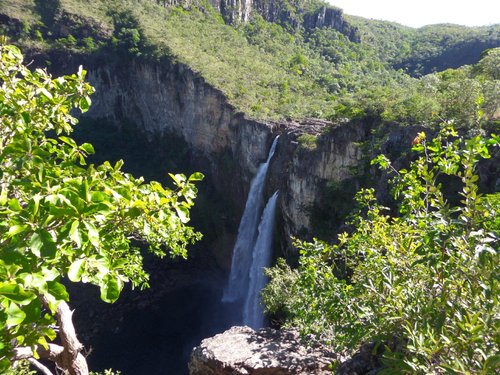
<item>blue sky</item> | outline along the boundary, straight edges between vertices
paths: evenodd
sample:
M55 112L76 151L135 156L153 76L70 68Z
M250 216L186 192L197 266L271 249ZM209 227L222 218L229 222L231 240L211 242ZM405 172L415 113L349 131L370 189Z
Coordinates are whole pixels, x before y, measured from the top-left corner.
M361 16L367 18L380 19L397 22L408 26L419 27L430 24L441 23L454 23L463 25L474 26L487 25L496 23L500 23L500 0L476 0L472 1L460 0L371 0L327 0L333 5L340 7L348 14Z

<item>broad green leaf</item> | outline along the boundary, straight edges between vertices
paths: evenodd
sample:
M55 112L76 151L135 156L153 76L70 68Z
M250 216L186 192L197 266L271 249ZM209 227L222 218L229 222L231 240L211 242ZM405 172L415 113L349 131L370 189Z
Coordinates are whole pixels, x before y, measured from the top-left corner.
M23 310L25 312L26 316L24 322L25 323L35 323L39 321L40 320L42 308L40 300L38 298L31 301L31 303L24 307Z
M42 273L23 273L17 277L24 281L23 282L26 288L31 289L35 289L39 291L39 292L43 294L47 292L47 283Z
M105 201L108 199L108 195L103 192L99 191L94 191L92 192L91 193L91 201L97 203Z
M80 98L79 104L82 111L82 112L86 112L89 108L91 104L91 100L90 97L86 96L82 96L84 97Z
M103 281L100 286L101 294L101 298L104 302L111 303L115 302L119 297L122 287L122 282L118 278L109 274L104 277Z
M87 228L87 232L88 238L92 245L96 247L100 247L100 243L99 240L100 238L99 233L93 224L88 222L84 222L85 227Z
M47 282L48 288L48 292L57 300L61 300L68 301L69 299L69 295L64 285L56 281L49 281Z
M24 231L29 228L29 225L25 224L21 225L14 225L10 227L8 232L9 236L14 236Z
M85 264L86 260L84 259L78 259L71 264L68 270L68 277L71 281L76 282L80 281L81 277L85 270Z
M186 177L182 174L175 174L169 173L169 176L172 178L176 185L180 186L181 185L186 181Z
M53 98L52 94L45 88L43 88L43 87L39 89L39 94L40 94L46 98L50 100L54 99Z
M44 229L40 229L38 232L42 241L43 245L41 249L41 255L43 258L50 259L54 259L57 253L57 247L55 242L51 235L48 231Z
M77 147L77 145L75 141L71 138L64 136L60 136L59 139L63 142L73 147Z
M189 178L189 181L193 182L195 181L199 181L203 180L205 176L200 172L196 172L192 174L191 174Z
M79 228L79 222L80 221L76 220L72 223L69 233L70 237L75 243L78 247L79 249L81 246L81 236Z
M186 223L189 222L189 209L181 205L182 206L179 206L175 207L177 213L182 223Z
M0 359L0 373L3 373L10 368L11 364L10 360L7 358L4 358Z
M26 314L20 309L18 305L13 302L10 302L8 307L6 311L7 313L7 325L12 326L18 325L22 323L25 319L26 318Z
M20 285L11 283L0 283L0 295L4 296L4 297L21 305L25 305L29 303L37 296L34 293L29 291L25 291Z
M39 233L35 232L31 237L30 242L30 249L33 254L38 257L42 256L41 255L41 250L43 246L43 242L41 237Z
M48 343L45 337L44 336L40 336L37 341L37 343L41 345L43 348L48 349Z
M91 155L95 153L95 151L93 145L89 143L85 143L81 145L80 148L85 151L88 155Z

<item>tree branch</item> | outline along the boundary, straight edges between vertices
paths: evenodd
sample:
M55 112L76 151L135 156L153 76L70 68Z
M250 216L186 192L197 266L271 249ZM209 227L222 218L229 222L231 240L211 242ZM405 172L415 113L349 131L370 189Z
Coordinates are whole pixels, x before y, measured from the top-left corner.
M42 358L47 359L55 363L57 367L65 371L70 375L88 375L88 366L85 358L81 353L84 347L77 338L75 329L72 320L73 313L66 302L63 301L59 303L57 311L57 317L59 324L59 335L63 346L50 343L47 348L39 346L36 347L37 354ZM19 347L14 349L14 360L34 358L34 354L32 349L28 347Z
M36 368L44 375L54 375L48 368L34 358L28 358L27 360L29 361L31 365L32 365Z

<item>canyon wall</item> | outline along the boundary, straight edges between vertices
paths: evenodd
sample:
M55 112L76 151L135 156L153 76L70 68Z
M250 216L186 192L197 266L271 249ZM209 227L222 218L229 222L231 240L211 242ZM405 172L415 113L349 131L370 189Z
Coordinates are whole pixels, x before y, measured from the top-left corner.
M167 148L181 139L190 150L189 160L184 161L194 170L199 170L207 176L203 183L211 186L219 200L218 204L224 206L228 215L235 217L226 232L222 231L218 235L235 234L238 219L243 210L250 182L260 163L265 160L273 137L282 134L270 168L268 194L276 189L280 190L279 210L281 214L280 233L282 247L289 247L291 235L310 233L310 208L320 199L321 187L330 181L341 181L351 176L352 168L357 166L362 159L360 143L366 136L366 127L359 124L334 124L319 120L306 120L301 123L287 122L267 122L248 119L228 104L224 96L185 66L180 64L135 62L125 65L102 65L89 71L88 80L96 88L91 108L85 116L120 127L124 123L133 123L144 136L151 140L161 139L160 147ZM220 242L214 246L225 247L216 250L221 258L219 263L227 267L232 245L230 237L223 246ZM315 149L309 149L300 145L296 138L305 133L318 135Z
M211 6L221 14L225 21L232 24L251 21L253 15L257 14L267 21L279 24L288 28L303 28L307 30L311 30L315 28L332 28L343 34L350 40L354 42L360 42L360 34L357 28L345 20L343 16L343 10L339 8L325 5L318 4L312 5L299 0L208 0ZM189 7L194 5L203 6L201 2L197 0L151 0L159 4L167 7L172 6L180 6Z

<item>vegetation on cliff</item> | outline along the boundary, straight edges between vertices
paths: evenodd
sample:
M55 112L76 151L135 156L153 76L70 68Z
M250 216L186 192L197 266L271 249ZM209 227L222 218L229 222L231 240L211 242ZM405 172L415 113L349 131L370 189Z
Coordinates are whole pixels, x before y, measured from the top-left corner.
M0 369L2 373L20 359L27 359L41 369L37 358L49 359L70 374L84 374L88 372L82 346L76 337L68 305L69 297L62 279L93 284L100 288L101 300L114 303L126 282L141 288L148 286L148 276L142 268L142 257L136 244L140 240L147 241L150 251L158 256L186 256L186 246L202 236L187 225L196 190L193 183L204 177L198 172L187 178L182 175L171 175L175 187L170 189L156 182L147 183L121 171L122 161L115 164L87 165L86 160L94 151L89 143L78 145L69 135L77 121L71 114L73 108L85 111L89 108L92 89L84 80L85 72L82 68L74 75L53 78L41 69L30 71L22 62L23 58L17 46L1 45L0 50L0 140Z
M495 111L490 107L498 104L498 78L479 77L463 67L458 73L432 74L416 80L397 68L403 67L414 75L476 62L484 48L500 46L500 38L497 26L476 29L449 25L434 26L417 30L390 23L348 18L359 29L362 36L361 43L352 42L342 33L330 27L306 28L300 26L305 14L324 4L312 1L306 9L293 2L285 2L288 16L297 15L299 22L289 24L268 22L254 11L251 22L228 25L219 13L207 2L199 1L188 7L164 7L155 1L54 0L42 7L34 0L7 0L0 9L11 19L3 26L14 35L15 42L35 50L61 50L89 55L89 61L100 56L119 56L121 62L131 59L168 60L181 62L200 74L208 83L222 91L234 107L251 117L269 119L316 117L325 119L348 118L368 116L409 123L430 124L450 119L463 120L470 108L488 106L480 121L490 121ZM468 89L462 99L465 103L450 110L441 92L452 86ZM474 51L467 59L456 57L473 47ZM441 64L440 60L455 61L457 65ZM475 120L467 119L466 124L477 125Z
M351 216L352 232L340 234L334 244L295 241L301 254L299 267L293 270L282 261L267 272L272 279L263 294L268 312L282 317L287 325L298 326L306 333L315 333L326 339L338 350L349 348L355 350L363 343L374 341L383 355L383 373L427 374L432 373L495 373L499 367L499 277L500 193L483 196L478 193L476 167L479 158L490 158L489 148L500 145L500 137L463 139L450 127L445 127L435 139L427 141L423 132L417 136L413 150L415 159L408 170L395 170L385 155L373 160L393 176L394 194L399 203L399 215L391 216L388 209L376 202L373 189L361 190L357 195L358 209ZM453 180L461 184L461 201L453 204L445 185Z

